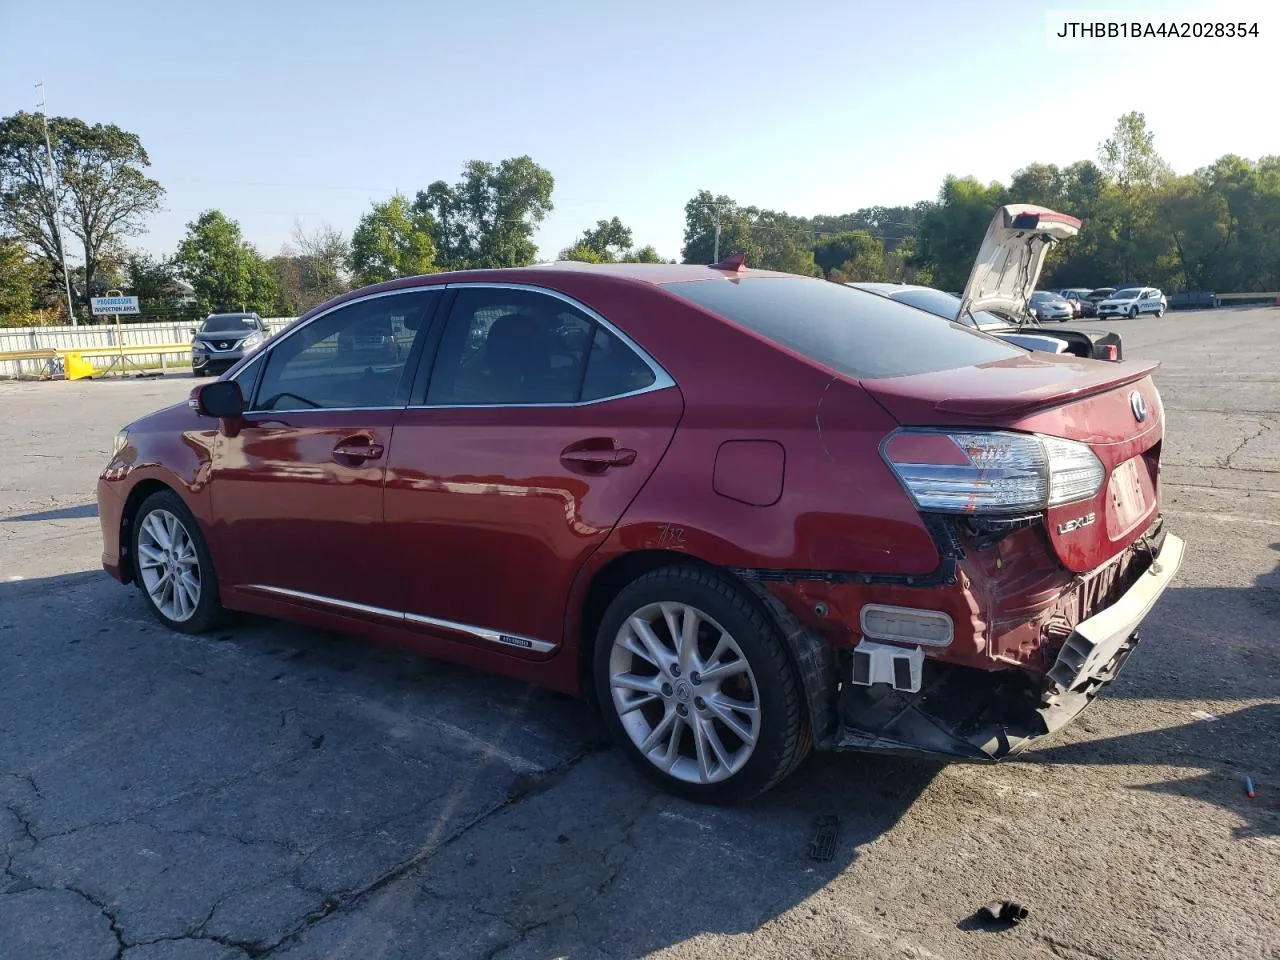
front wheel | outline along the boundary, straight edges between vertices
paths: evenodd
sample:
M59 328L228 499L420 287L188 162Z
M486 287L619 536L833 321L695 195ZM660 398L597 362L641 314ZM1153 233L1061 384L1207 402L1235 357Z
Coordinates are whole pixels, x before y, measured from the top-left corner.
M142 504L132 524L132 550L135 582L139 585L153 614L168 628L185 633L200 633L213 627L221 617L222 611L212 562L205 539L196 520L175 492L164 490L151 495Z
M606 724L630 760L649 778L670 792L695 801L722 803L743 802L774 786L796 769L812 745L801 683L781 635L747 590L714 571L692 566L674 566L653 571L625 587L608 607L598 632L594 654L594 683Z
M1128 318L1133 319L1137 317L1139 313L1138 307L1135 304L1128 312Z

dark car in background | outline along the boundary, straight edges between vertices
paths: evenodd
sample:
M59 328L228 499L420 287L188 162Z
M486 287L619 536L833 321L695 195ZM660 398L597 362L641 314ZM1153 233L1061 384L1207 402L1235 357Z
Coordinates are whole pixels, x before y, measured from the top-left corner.
M224 372L266 342L270 334L261 317L253 312L209 314L198 330L192 330L192 361L193 373L199 377Z
M1089 299L1092 290L1088 288L1069 288L1058 291L1059 295L1072 305L1076 318L1097 316L1096 302Z

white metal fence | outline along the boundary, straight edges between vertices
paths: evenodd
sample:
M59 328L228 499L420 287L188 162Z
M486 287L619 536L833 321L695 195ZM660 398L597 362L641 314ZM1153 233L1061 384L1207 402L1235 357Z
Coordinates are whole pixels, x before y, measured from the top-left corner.
M114 323L88 326L67 326L0 328L0 354L17 351L57 349L69 351L117 346L117 329ZM163 321L142 323L122 323L120 330L124 346L169 345L190 343L192 330L199 326L197 321ZM190 365L190 356L189 352L182 354L129 354L130 359L144 366ZM43 366L42 361L24 360L0 360L0 378L36 375ZM282 329L295 318L267 318L263 321L273 333ZM95 367L102 368L111 363L111 357L86 357Z

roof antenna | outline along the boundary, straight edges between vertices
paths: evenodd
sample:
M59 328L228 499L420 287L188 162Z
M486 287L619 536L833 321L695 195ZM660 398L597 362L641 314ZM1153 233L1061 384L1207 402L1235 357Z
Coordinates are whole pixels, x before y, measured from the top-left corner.
M734 253L719 262L710 265L711 269L723 270L733 272L744 272L746 269L746 257L745 253Z

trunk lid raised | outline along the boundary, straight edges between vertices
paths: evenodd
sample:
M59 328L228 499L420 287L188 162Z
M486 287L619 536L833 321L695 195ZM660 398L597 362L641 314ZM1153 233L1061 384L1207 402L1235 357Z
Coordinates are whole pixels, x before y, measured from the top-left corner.
M990 223L964 291L958 317L988 309L1003 312L1020 320L1027 315L1027 305L1038 281L1047 252L1052 244L1076 236L1081 226L1079 219L1041 207L1025 204L1000 206Z

